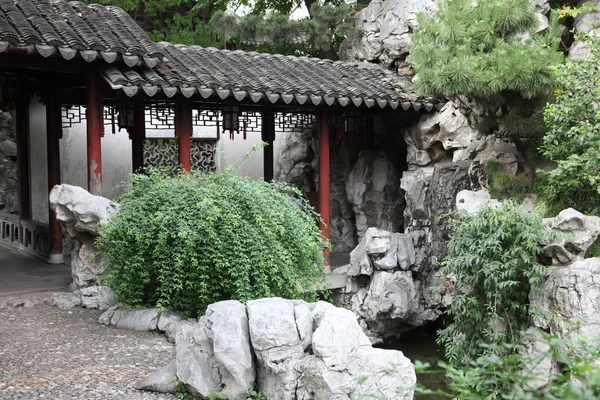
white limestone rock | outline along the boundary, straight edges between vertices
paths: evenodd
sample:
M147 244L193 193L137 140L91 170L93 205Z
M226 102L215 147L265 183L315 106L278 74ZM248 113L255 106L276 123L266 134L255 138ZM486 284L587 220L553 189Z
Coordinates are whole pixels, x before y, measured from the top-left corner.
M138 331L152 331L156 330L159 317L158 310L154 308L124 309L112 306L99 317L99 324L115 326L121 329L128 329Z
M549 319L539 315L534 318L534 325L554 335L566 337L573 333L581 334L588 340L591 346L596 346L600 344L600 315L598 311L600 307L600 258L591 258L577 261L568 266L559 267L551 271L545 283L541 287L542 291L532 290L529 296L531 306L533 310L538 309L544 310L555 317Z
M362 307L365 313L365 319L368 321L375 321L386 318L397 319L406 319L416 310L419 304L419 294L416 288L412 277L412 273L407 271L398 271L392 272L376 271L373 276L366 296Z
M480 165L485 165L489 161L497 162L501 164L506 172L514 175L517 173L519 165L518 163L517 156L518 151L515 144L507 140L497 137L493 135L489 135L484 139L473 143L471 152L476 154L474 161Z
M169 364L151 373L147 376L134 384L135 389L166 393L176 393L176 383L177 373L176 360L172 360Z
M347 201L352 205L356 218L356 231L360 241L369 227L377 227L382 229L396 232L400 230L404 200L399 192L399 183L401 175L399 167L386 152L364 151L359 154L358 160L349 175L346 184Z
M463 190L458 193L456 197L456 209L460 211L464 211L470 214L475 214L485 208L490 208L497 209L501 207L501 204L498 200L492 199L488 191L484 189L475 191L469 190Z
M567 265L584 258L586 250L596 241L600 232L600 217L594 216L587 216L574 209L570 208L560 212L557 217L544 220L550 230L559 234L559 238L544 247L544 255L552 259L552 265Z
M267 298L247 302L250 336L258 364L258 383L261 390L269 400L286 399L293 399L299 374L296 368L297 363L305 357L304 348L296 323L293 302L279 298Z
M165 334L166 338L171 342L175 342L175 339L180 328L181 323L184 321L182 313L169 311L170 312L164 312L160 314L159 319L157 323L157 329Z
M110 200L100 196L93 195L81 187L64 184L54 186L49 196L50 206L56 213L57 218L67 229L72 236L76 236L77 232L83 232L98 235L100 226L107 223L112 216L118 211L118 205Z
M75 290L88 286L94 285L97 281L99 276L106 270L107 265L101 257L97 249L94 244L95 236L88 233L80 233L73 242L73 246L71 254L71 270L73 281L70 289Z
M412 364L400 351L374 349L358 324L355 317L350 311L338 308L328 308L324 313L320 324L313 334L313 355L307 356L299 367L302 371L294 399L305 399L326 400L333 399L348 400L357 398L362 395L381 395L396 399L412 399L413 394L411 390L398 396L396 390L403 387L408 388L416 384L416 376ZM365 382L360 384L360 379Z
M81 289L79 293L81 298L81 306L85 308L105 310L111 307L116 304L116 298L114 293L112 289L106 286L89 286Z
M47 304L56 306L61 309L69 309L76 306L81 306L81 298L79 293L55 293L52 298L48 300Z
M190 392L206 397L211 393L218 393L226 395L231 399L245 399L253 389L255 378L255 367L250 344L248 326L248 317L246 313L246 307L238 301L230 300L212 304L208 307L205 315L196 324L186 323L181 324L176 340L176 352L177 376L181 382L185 384Z

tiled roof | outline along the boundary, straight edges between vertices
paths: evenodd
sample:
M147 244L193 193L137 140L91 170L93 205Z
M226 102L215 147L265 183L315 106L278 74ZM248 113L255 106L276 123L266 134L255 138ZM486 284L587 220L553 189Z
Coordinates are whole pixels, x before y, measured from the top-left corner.
M120 58L130 67L143 60L148 67L155 67L163 57L163 50L156 45L127 13L118 7L96 5L86 5L80 2L67 2L63 0L0 0L0 52L15 50L35 50L45 58L59 53L64 59L71 59L79 54L84 60L91 62L100 57L110 64Z
M399 105L406 110L410 108L431 110L438 102L431 98L423 99L409 91L409 81L386 69L370 63L351 63L303 57L263 54L252 52L221 50L196 46L173 45L162 41L159 45L166 57L165 62L160 69L154 70L146 67L126 68L107 66L104 71L104 77L114 89L121 89L130 97L142 91L147 95L152 96L161 91L169 98L180 92L186 97L198 95L205 99L212 97L223 99L230 98L240 101L248 98L255 102L264 101L279 103L342 105L390 107L396 109Z

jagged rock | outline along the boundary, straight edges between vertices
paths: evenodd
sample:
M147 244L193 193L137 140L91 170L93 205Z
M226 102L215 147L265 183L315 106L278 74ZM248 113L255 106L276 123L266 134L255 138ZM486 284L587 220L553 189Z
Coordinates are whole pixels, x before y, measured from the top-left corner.
M591 58L592 54L586 43L578 39L576 39L569 49L569 56L575 59L581 60L585 60Z
M302 371L294 399L313 399L317 400L338 399L351 399L375 393L393 399L412 399L412 390L399 394L395 391L400 388L410 388L417 382L411 362L400 352L391 350L374 349L360 328L353 314L349 311L337 308L327 308L323 314L321 322L313 335L313 355L308 355L299 366ZM389 365L394 365L394 369L390 370ZM358 384L362 377L364 383ZM280 396L275 399L285 399Z
M348 177L346 184L347 201L352 204L356 217L356 229L360 241L369 227L375 227L394 232L399 231L402 224L402 213L404 201L400 195L398 184L401 175L399 167L386 152L365 151L360 153L358 160Z
M50 206L56 213L57 218L66 229L67 233L73 240L73 248L71 252L71 266L73 279L72 290L76 290L82 287L91 286L95 284L98 278L106 269L106 264L100 257L94 244L101 225L108 223L109 219L118 212L118 205L108 199L90 194L84 188L65 184L54 186L49 196Z
M160 314L157 309L153 308L131 309L122 309L113 306L102 314L99 319L99 323L105 325L111 325L123 329L129 329L137 331L152 331L157 330L157 325Z
M176 312L169 311L171 312L165 312L160 315L157 325L157 329L165 334L166 338L171 342L175 342L176 336L180 328L180 326L183 320L183 314Z
M558 217L543 220L551 230L559 234L559 238L544 247L544 255L551 259L552 265L567 265L577 260L583 259L586 251L596 240L600 232L600 217L594 216L587 216L571 208L559 212Z
M83 288L79 291L81 299L81 305L86 308L95 309L105 310L111 307L116 304L116 298L114 293L112 289L106 286L92 286Z
M106 270L107 265L101 257L94 243L96 237L87 233L79 233L73 243L73 248L71 254L71 270L73 281L70 289L75 290L88 286L94 285L97 281L99 276Z
M57 218L67 229L72 236L76 236L80 232L89 233L93 235L98 235L100 225L106 224L109 220L118 210L118 205L110 200L100 196L93 195L81 187L64 184L54 186L49 196L50 206L56 213Z
M489 161L499 162L503 167L505 171L514 175L517 173L518 167L517 154L518 152L515 144L507 140L491 135L480 141L474 143L474 149L471 151L476 154L474 162L480 165L483 165Z
M353 276L364 275L368 276L372 275L373 271L373 266L370 259L365 247L366 243L366 238L363 238L357 246L358 247L354 248L350 254L350 266L347 272L349 276Z
M378 61L382 64L388 66L395 62L400 67L406 66L405 58L408 53L408 48L411 42L410 37L413 30L417 26L416 16L417 12L425 12L430 15L436 10L436 0L390 0L384 1L374 0L368 6L357 13L355 17L355 26L363 32L360 41L341 56L346 60L355 60Z
M595 30L600 27L600 11L593 11L579 14L575 17L574 22L574 28L576 32L583 33L589 33ZM600 5L600 0L580 0L579 5L588 2L595 2L596 6Z
M382 271L376 271L370 283L368 291L362 307L364 311L365 320L373 322L384 318L395 319L406 319L411 313L417 309L419 302L419 295L414 284L411 272L405 271L386 272Z
M456 197L456 209L460 211L466 211L467 213L474 214L479 212L484 208L492 208L496 209L501 207L501 204L498 200L492 199L488 191L483 189L477 191L463 190L458 193Z
M17 155L17 146L15 141L8 139L0 143L0 152L3 156L7 158L12 157L16 157Z
M177 376L181 382L185 384L190 392L206 397L212 393L219 393L227 396L231 399L245 399L253 389L255 378L255 367L249 338L248 319L245 306L238 301L230 300L212 304L208 307L205 315L195 324L182 324L176 339L176 352Z
M531 290L529 297L532 310L544 310L545 315L537 314L534 318L534 326L561 337L567 337L572 333L580 334L588 340L591 346L600 345L600 315L598 311L600 307L600 258L590 258L582 260L578 260L566 267L560 267L552 270L540 290ZM550 319L544 316L549 315L554 316Z
M408 270L415 262L415 251L412 238L408 235L390 232L375 228L369 228L358 246L351 252L350 265L348 272L349 276L366 275L371 275L374 268L378 270L386 270L397 269Z
M139 390L144 390L165 393L176 393L176 383L177 371L176 360L172 360L169 364L153 372L144 378L134 384L134 387Z
M330 228L331 237L332 251L337 252L343 252L350 251L356 246L358 239L355 224L355 214L352 205L348 200L346 189L346 183L353 166L356 161L353 157L354 153L350 154L346 146L334 144L331 149L330 172Z
M314 192L316 183L314 178L318 170L318 153L316 150L316 142L310 129L306 129L300 133L296 132L292 133L283 133L281 147L275 168L275 176L276 180L285 182L300 189L305 192Z
M53 305L61 309L69 309L73 307L81 305L81 297L79 293L57 293L45 303L49 305Z
M409 155L413 145L416 150L412 150L420 162L411 162L410 155L409 156L409 162L418 165L426 165L433 161L439 161L447 157L452 158L449 152L447 155L444 151L469 148L478 138L478 132L471 127L467 118L461 111L456 103L449 101L444 106L439 113L432 113L423 115L415 126L408 130L405 136L406 141L409 145ZM424 150L426 154L421 154Z
M258 383L262 391L268 399L293 399L299 374L295 367L298 361L305 357L304 348L296 324L294 312L294 305L288 300L276 298L270 298L251 301L247 303L250 336L258 364Z

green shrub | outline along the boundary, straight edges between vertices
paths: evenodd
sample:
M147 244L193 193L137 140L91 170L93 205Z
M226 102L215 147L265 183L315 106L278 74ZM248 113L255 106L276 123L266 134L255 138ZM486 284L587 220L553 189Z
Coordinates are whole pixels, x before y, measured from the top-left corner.
M419 386L415 392L423 394L436 394L441 398L479 400L503 399L520 400L577 400L598 399L600 394L600 368L597 361L600 356L600 348L595 346L591 347L584 339L574 340L566 340L535 331L525 332L526 337L534 337L538 343L542 343L547 350L529 354L523 344L488 346L489 351L459 367L443 362L439 363L440 370L434 370L429 365L416 362L416 369L421 373L444 373L448 379L448 390L430 390ZM561 367L557 370L541 372L533 368L541 365L549 360L553 360ZM540 375L547 372L550 382L539 388ZM503 357L496 354L508 354Z
M496 199L521 198L529 192L530 181L525 173L519 173L514 175L506 171L505 167L500 163L496 161L488 161L483 166L483 171L488 182L488 186L487 188L491 196Z
M182 311L191 316L201 315L209 303L229 299L246 300L263 297L276 296L314 300L325 281L322 252L325 244L317 225L318 215L308 206L302 209L289 194L300 195L297 190L286 186L235 176L232 171L212 174L188 173L170 176L165 171L153 171L150 176L135 174L119 200L121 211L102 230L97 242L109 264L104 280L113 288L121 303L131 306L150 305Z
M558 86L555 103L547 105L544 112L544 118L548 131L543 139L543 145L539 148L545 156L557 163L557 168L544 173L544 181L538 188L541 196L552 208L561 208L572 207L586 214L600 214L600 71L597 66L600 62L600 39L592 36L584 36L580 39L585 41L592 54L588 60L568 59L564 65L558 68Z
M476 214L461 215L453 221L453 236L449 244L449 254L442 263L445 273L455 275L456 283L452 304L447 313L454 319L449 325L438 333L438 342L444 345L449 361L458 365L464 364L488 351L494 352L504 343L519 343L521 330L526 329L529 315L528 298L530 290L542 281L548 269L537 262L537 257L541 251L540 243L548 239L549 233L543 229L541 211L530 214L514 203L507 202L499 209L486 208ZM482 343L495 347L481 348Z

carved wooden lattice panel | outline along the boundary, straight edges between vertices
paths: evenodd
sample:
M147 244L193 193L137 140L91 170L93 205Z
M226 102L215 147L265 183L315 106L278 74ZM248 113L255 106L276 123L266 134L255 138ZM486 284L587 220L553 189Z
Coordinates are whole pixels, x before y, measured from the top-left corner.
M147 168L151 166L156 167L167 167L174 175L179 167L178 150L177 139L167 138L153 138L151 139L146 139L144 146L144 166ZM216 147L216 143L211 141L197 140L192 140L190 152L191 158L191 169L206 172L212 172L216 170L215 155Z

